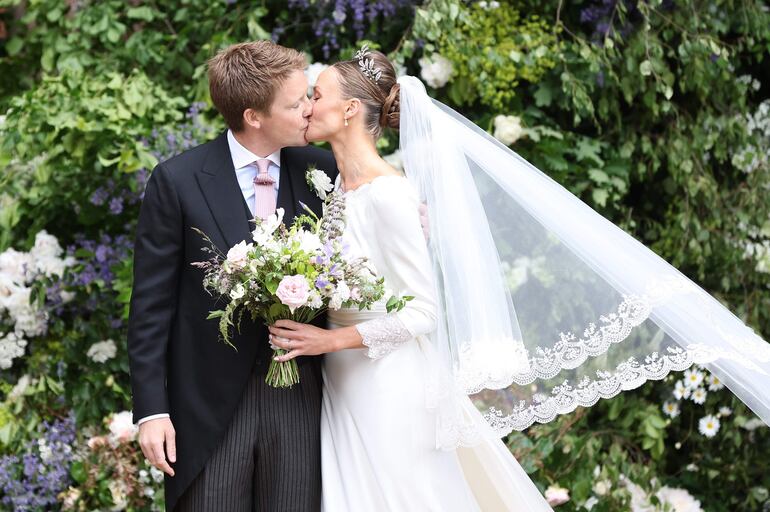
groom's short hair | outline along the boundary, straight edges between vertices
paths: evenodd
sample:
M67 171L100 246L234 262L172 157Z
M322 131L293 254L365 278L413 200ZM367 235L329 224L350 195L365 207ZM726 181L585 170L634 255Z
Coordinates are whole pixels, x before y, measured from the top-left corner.
M299 51L281 46L269 41L262 40L231 45L218 52L208 63L208 76L210 93L214 104L232 130L238 132L243 129L243 112L250 108L263 113L269 114L276 92L294 70L303 70L308 66L305 56Z

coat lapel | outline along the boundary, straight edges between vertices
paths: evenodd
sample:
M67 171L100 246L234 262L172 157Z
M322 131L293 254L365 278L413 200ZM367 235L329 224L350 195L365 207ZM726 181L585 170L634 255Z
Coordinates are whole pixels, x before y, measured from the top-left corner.
M221 233L226 246L219 247L225 253L233 246L246 239L250 239L252 230L243 209L244 202L242 193L236 177L227 141L225 132L212 142L212 149L208 154L201 170L196 173L196 178L217 226Z
M307 169L307 164L304 159L300 158L301 148L284 148L281 153L282 172L281 177L281 186L279 190L279 207L281 207L281 192L283 189L284 172L288 175L288 179L291 183L291 188L293 203L291 210L287 209L286 214L287 219L306 213L302 207L302 203L306 205L318 215L321 215L322 205L322 201L313 190L312 191L306 182L305 176ZM289 217L289 212L292 212L292 217Z
M290 152L285 147L281 151L281 162L280 171L279 188L276 207L284 209L284 223L289 227L293 222L293 220L297 213L297 202L295 196L295 189L294 180L292 176L294 173L292 168L294 164L293 160L290 156Z

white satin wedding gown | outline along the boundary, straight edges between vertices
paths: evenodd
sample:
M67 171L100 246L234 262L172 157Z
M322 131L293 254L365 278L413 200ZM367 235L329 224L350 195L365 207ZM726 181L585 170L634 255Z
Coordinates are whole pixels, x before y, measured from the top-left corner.
M321 420L323 512L425 511L452 512L488 511L492 512L552 510L501 440L490 438L471 447L443 450L437 448L435 411L426 406L426 376L432 351L426 335L435 329L437 307L430 257L419 220L417 194L404 176L383 176L348 192L341 191L339 177L335 187L345 198L345 238L353 255L367 256L395 294L415 296L400 312L387 314L383 303L370 310L347 309L329 312L330 327L357 325L367 348L348 350L327 354L324 361L324 394ZM461 396L469 413L480 422L484 420L466 396Z

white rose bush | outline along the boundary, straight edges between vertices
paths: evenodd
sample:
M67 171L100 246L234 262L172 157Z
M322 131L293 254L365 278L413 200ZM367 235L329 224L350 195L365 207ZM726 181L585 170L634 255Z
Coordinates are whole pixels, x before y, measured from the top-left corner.
M231 328L238 326L244 312L249 312L252 321L260 320L269 326L282 318L308 324L328 309L352 308L367 309L387 295L384 278L377 276L375 268L366 258L352 256L342 237L344 222L344 199L336 194L328 194L330 182L324 171L310 170L308 180L320 196L325 197L324 214L320 219L309 209L288 229L283 222L284 210L280 209L266 220L255 219L256 227L252 233L252 242L243 241L231 248L226 255L222 255L203 231L197 230L211 245L207 250L212 256L209 260L193 263L204 271L204 287L213 295L221 297L227 301L226 308L210 312L208 319L219 319L219 328L222 340L232 346ZM285 362L272 361L266 377L267 384L279 388L290 387L300 382L296 360ZM401 309L411 297L390 296L386 305L388 311ZM283 349L273 347L276 357L285 354Z

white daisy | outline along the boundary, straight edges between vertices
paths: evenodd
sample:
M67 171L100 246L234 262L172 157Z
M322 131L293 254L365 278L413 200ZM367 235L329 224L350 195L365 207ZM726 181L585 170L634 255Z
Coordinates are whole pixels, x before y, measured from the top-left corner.
M700 387L693 390L691 396L692 401L697 404L701 405L705 402L707 395L706 389Z
M667 415L672 418L676 418L680 413L679 404L676 402L665 401L662 407L663 412Z
M692 388L696 388L702 383L704 378L704 375L700 370L690 368L684 372L684 382L687 387Z
M725 406L721 407L720 407L718 415L720 417L725 417L731 415L733 411L732 410L731 408Z
M684 384L683 381L677 381L675 385L673 392L674 397L678 400L689 398L691 393L691 389Z
M720 390L724 388L724 384L715 376L714 375L710 375L708 379L709 384L707 388L711 391L716 391Z
M714 437L719 430L720 426L720 422L718 418L712 415L707 415L700 419L699 424L699 432L703 435L708 438Z

